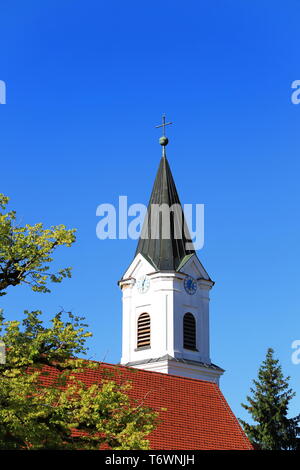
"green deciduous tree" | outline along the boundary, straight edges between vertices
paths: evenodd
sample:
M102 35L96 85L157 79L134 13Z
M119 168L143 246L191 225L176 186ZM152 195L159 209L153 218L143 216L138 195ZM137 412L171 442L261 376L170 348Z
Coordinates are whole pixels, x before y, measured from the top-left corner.
M61 312L53 318L49 327L45 327L40 319L41 311L27 312L22 323L14 321L5 322L1 315L0 322L0 340L3 340L7 347L6 364L0 364L0 449L99 449L100 444L105 444L114 449L124 450L129 449L146 449L150 446L146 437L155 427L157 415L141 403L129 399L128 392L131 384L127 381L120 385L110 377L88 387L76 376L85 369L99 367L99 364L81 359L74 359L74 355L86 353L85 341L91 334L87 332L81 318L68 314L68 321L63 322Z
M262 449L271 450L291 450L296 449L299 445L299 429L300 415L294 418L287 418L289 404L290 400L296 395L289 386L289 377L284 378L281 366L278 360L273 358L274 350L269 347L266 357L261 366L258 373L258 380L253 380L255 387L250 389L253 396L247 396L247 400L249 404L241 404L251 414L253 419L257 424L252 425L240 420L247 435L253 444Z
M69 313L65 322L63 311L54 316L48 327L42 322L40 311L26 312L23 321L5 321L0 309L0 356L4 341L6 349L6 359L0 357L0 449L98 449L101 443L113 449L147 449L149 445L146 436L154 429L157 417L156 413L136 401L129 399L130 382L118 384L114 377L104 378L98 383L88 386L80 379L80 373L85 370L102 366L96 363L75 357L86 354L86 340L91 334L87 330L82 318ZM25 283L29 284L34 291L49 292L48 281L59 282L66 277L70 277L70 268L63 269L56 273L49 273L50 266L54 249L60 245L69 246L75 241L74 230L67 230L63 225L44 230L42 224L20 226L16 226L16 215L14 211L4 213L9 198L0 194L0 295L5 295L7 287Z
M53 251L59 246L71 246L75 239L75 229L68 230L64 225L54 226L49 229L44 229L41 223L33 225L18 226L16 222L16 211L5 211L9 198L0 193L0 296L6 294L6 289L10 286L14 286L24 283L29 284L34 291L43 292L50 292L48 286L48 281L56 282L60 282L66 277L71 277L71 268L68 267L52 273L49 270L49 265L53 259L52 256Z

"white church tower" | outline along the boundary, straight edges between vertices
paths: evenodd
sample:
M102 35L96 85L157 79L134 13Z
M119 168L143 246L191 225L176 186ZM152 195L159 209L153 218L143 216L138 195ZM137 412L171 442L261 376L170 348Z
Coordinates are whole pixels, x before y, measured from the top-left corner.
M122 365L219 383L219 377L225 371L211 362L209 340L209 293L214 284L199 260L192 244L166 154L165 149L168 141L164 131L160 141L163 152L150 199L141 234L133 261L119 282L123 298L122 356L121 361ZM165 132L165 117L163 116L163 129Z

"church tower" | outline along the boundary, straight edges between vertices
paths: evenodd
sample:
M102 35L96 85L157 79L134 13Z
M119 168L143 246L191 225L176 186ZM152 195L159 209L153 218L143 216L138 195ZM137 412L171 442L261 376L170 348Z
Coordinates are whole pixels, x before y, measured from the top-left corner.
M166 154L166 147L168 140L165 134L165 117L163 116L163 129L163 135L160 139L162 154L134 259L118 284L122 290L123 312L122 343L122 353L121 364L136 368L210 381L218 383L224 370L213 364L210 358L209 333L209 293L214 284L198 258L192 243Z

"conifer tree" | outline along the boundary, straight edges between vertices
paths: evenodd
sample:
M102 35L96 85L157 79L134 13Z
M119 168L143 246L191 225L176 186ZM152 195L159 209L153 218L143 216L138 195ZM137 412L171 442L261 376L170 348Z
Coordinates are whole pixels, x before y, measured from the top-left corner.
M290 400L295 396L295 392L289 387L289 377L284 378L279 360L274 358L274 350L269 347L266 357L258 371L258 380L253 380L255 388L251 387L252 396L247 396L247 400L249 404L241 404L251 415L256 424L251 425L241 419L240 421L248 437L255 447L266 450L294 450L299 448L299 429L300 415L293 418L287 418L289 404Z

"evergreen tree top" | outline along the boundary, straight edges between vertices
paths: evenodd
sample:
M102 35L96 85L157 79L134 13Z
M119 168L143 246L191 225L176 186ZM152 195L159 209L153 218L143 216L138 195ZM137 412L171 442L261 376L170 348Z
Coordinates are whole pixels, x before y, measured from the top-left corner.
M295 392L289 387L289 377L284 377L281 366L278 359L274 358L274 350L270 347L267 352L266 357L259 368L257 380L253 380L254 387L249 388L252 395L246 397L249 404L241 404L251 415L254 421L259 424L251 425L240 419L246 433L253 444L263 449L273 450L292 449L296 449L300 440L296 438L299 434L299 427L300 415L294 418L288 418L288 409L291 399L295 396Z

